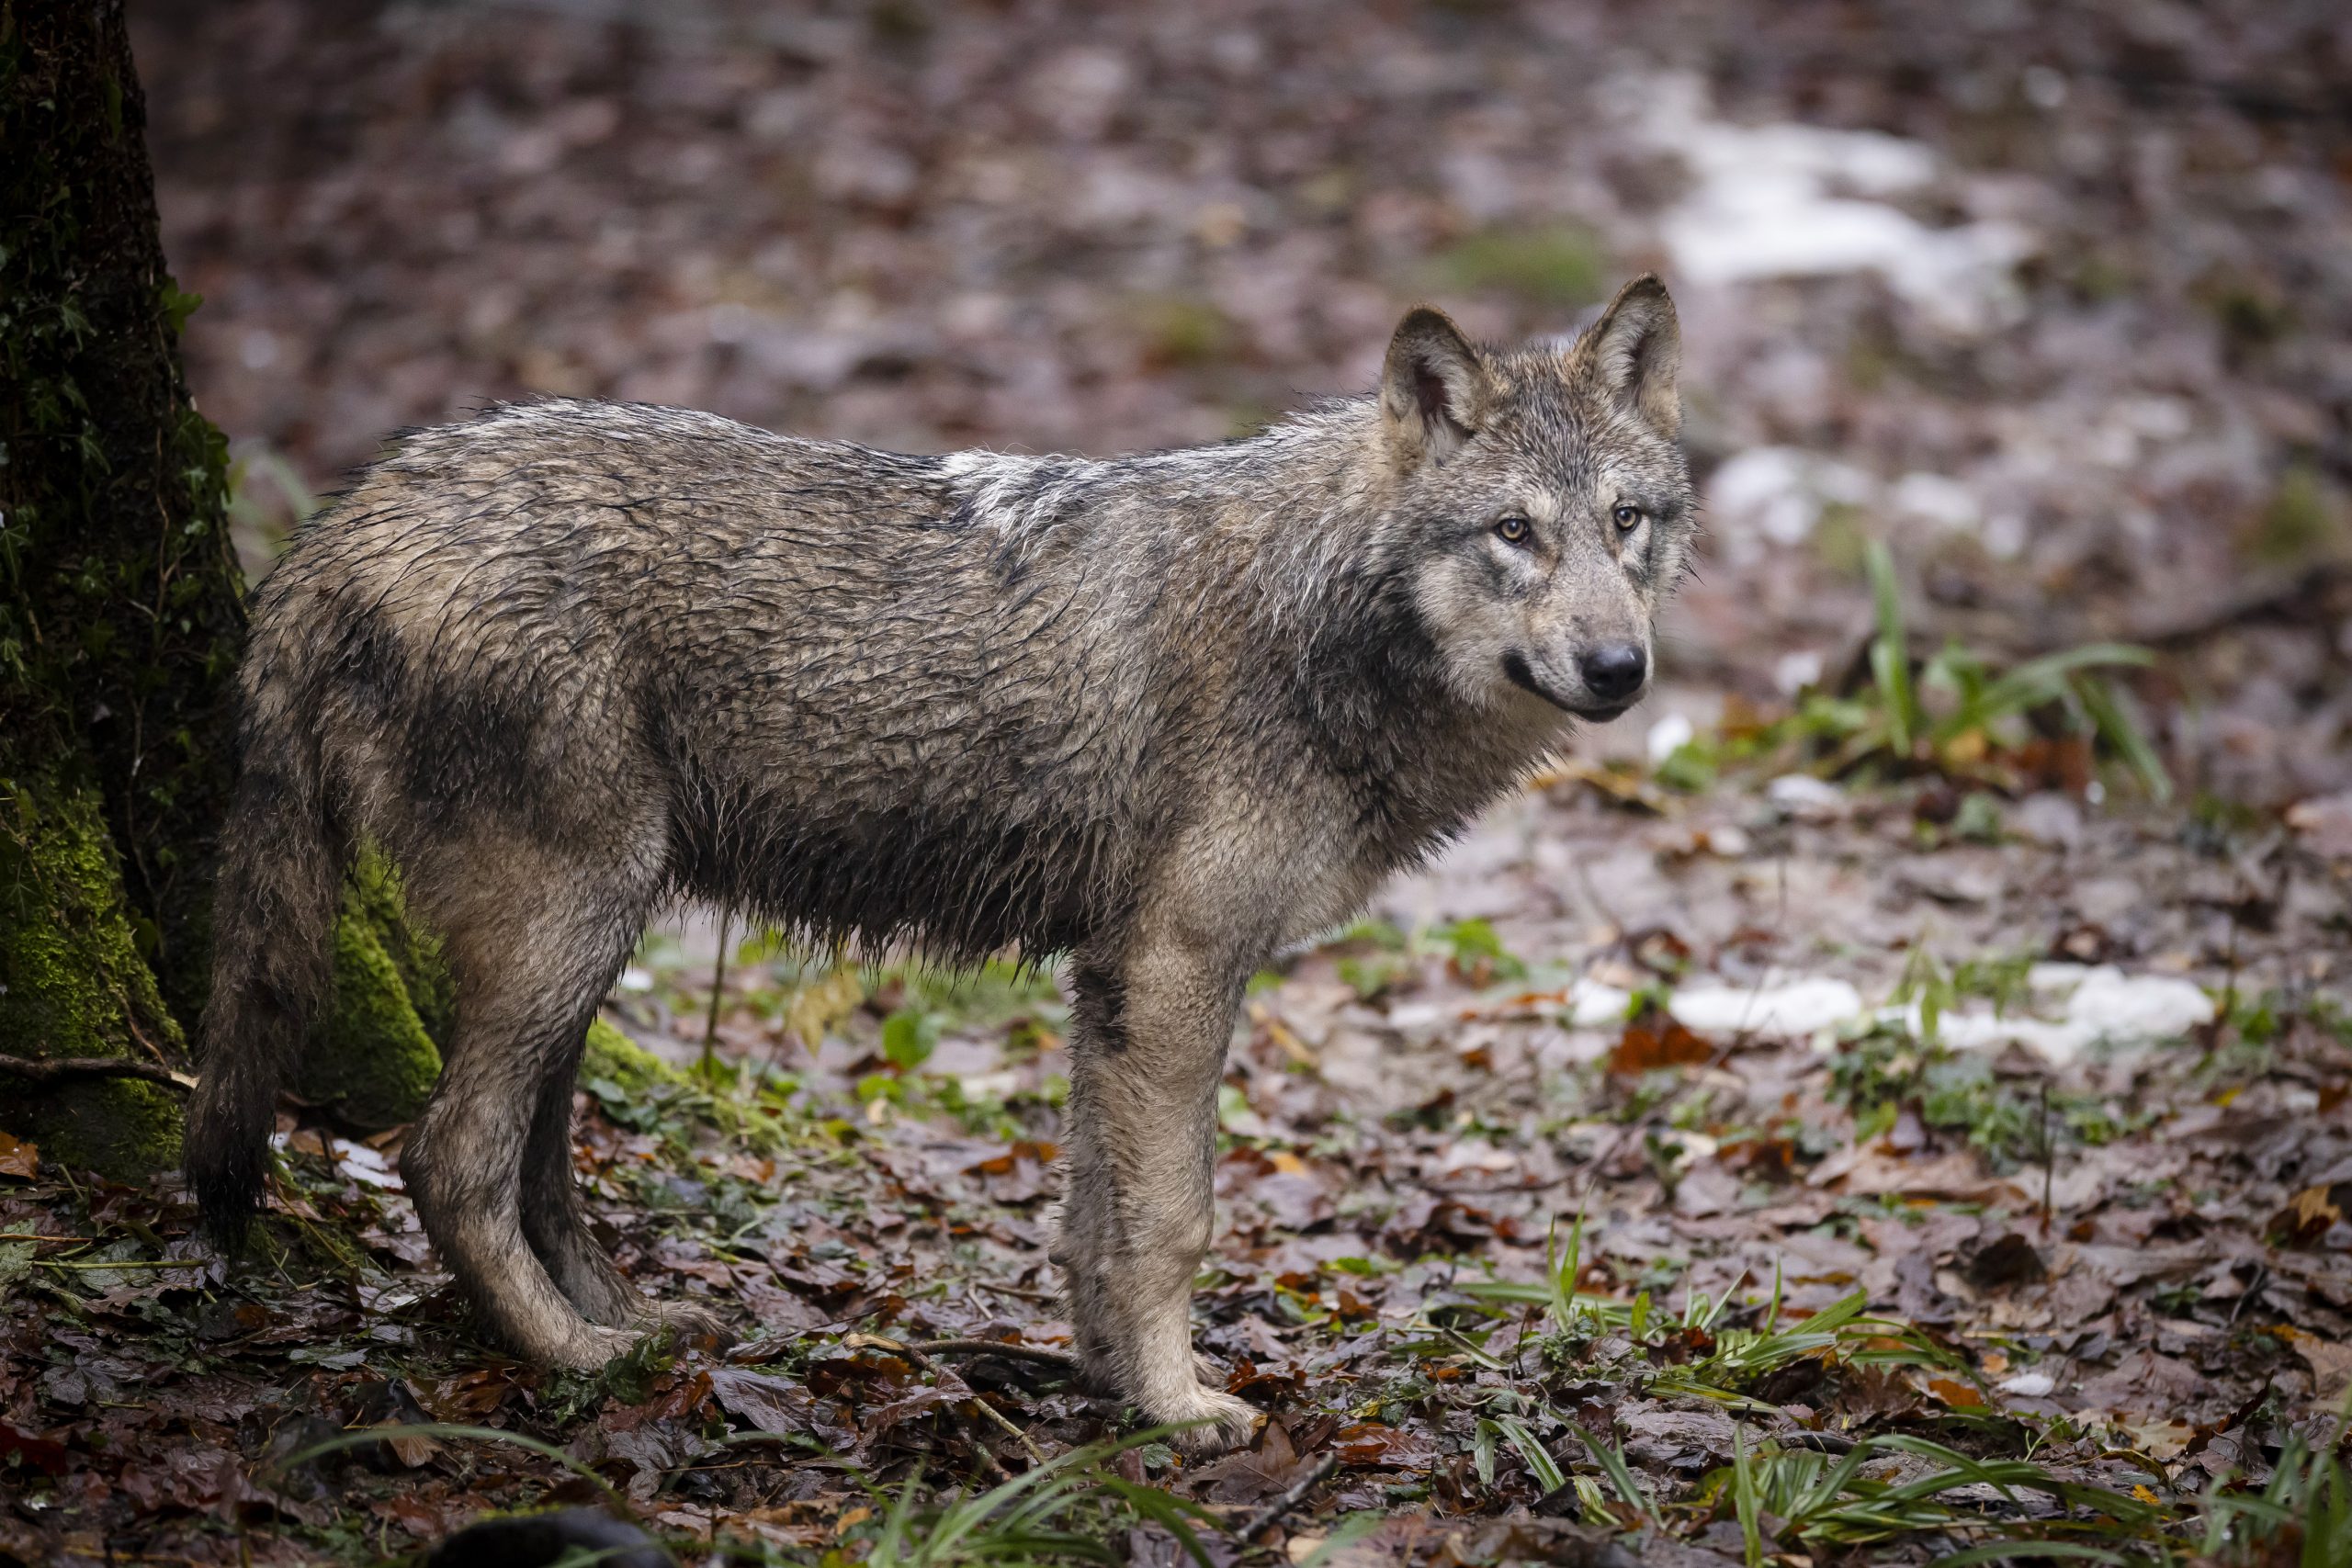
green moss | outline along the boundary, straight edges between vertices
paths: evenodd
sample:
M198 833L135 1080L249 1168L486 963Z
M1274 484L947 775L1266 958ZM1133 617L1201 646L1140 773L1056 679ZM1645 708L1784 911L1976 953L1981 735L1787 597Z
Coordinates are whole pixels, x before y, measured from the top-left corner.
M385 1128L410 1120L422 1109L440 1069L439 1053L413 1004L399 970L356 892L348 892L334 934L334 990L332 1007L300 1067L296 1090L306 1100L329 1107L340 1120L366 1128Z
M436 942L408 921L397 871L372 849L362 854L347 885L334 936L334 999L296 1075L298 1094L327 1107L341 1120L362 1128L385 1128L411 1120L421 1111L438 1076L442 1061L435 1041L447 1039L453 1010L449 978Z
M745 1140L755 1147L772 1147L776 1135L774 1125L734 1099L708 1091L695 1077L673 1066L639 1045L615 1026L600 1018L590 1024L577 1081L599 1100L613 1119L641 1131L656 1129L681 1113L699 1121L729 1137Z
M1504 292L1535 304L1561 307L1583 306L1600 299L1609 260L1596 235L1578 224L1560 223L1531 228L1498 228L1480 231L1453 243L1438 260L1447 282L1464 290Z
M60 788L48 781L0 779L0 1052L36 1058L122 1056L186 1066L186 1043L141 955L112 845L95 790ZM181 1117L177 1097L161 1085L128 1079L88 1079L42 1087L0 1073L0 1128L38 1144L47 1158L123 1179L173 1166L178 1159Z
M591 1023L580 1071L581 1081L602 1080L630 1100L640 1101L690 1088L685 1076L632 1041L617 1028L600 1017Z
M438 941L409 919L398 869L372 847L363 850L351 875L345 919L355 911L364 916L376 932L398 974L418 1019L435 1041L448 1041L455 1022L454 987Z
M2300 567L2341 557L2346 550L2348 529L2343 503L2320 473L2308 464L2297 464L2287 470L2257 520L2248 544L2252 557L2267 565Z

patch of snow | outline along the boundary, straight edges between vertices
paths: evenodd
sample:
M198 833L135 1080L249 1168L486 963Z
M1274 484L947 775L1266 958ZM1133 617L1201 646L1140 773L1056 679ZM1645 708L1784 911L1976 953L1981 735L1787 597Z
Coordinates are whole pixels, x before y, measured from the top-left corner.
M2067 1064L2093 1045L2141 1045L2177 1040L2214 1019L2213 1000L2194 982L2166 975L2128 975L2115 966L2040 963L2028 971L2028 986L2041 1007L2056 1006L2060 1015L2055 1021L2028 1016L1996 1017L1979 1009L1957 1010L1943 1014L1939 1026L1943 1043L1958 1049L1992 1049L2015 1041L2057 1065ZM1915 1031L1919 1022L1917 1006L1907 1011Z
M1632 1000L1631 992L1587 979L1578 979L1572 987L1565 1020L1573 1028L1604 1028L1623 1021Z
M2067 1000L2067 1022L2098 1031L2100 1036L2114 1041L2152 1041L2178 1038L2213 1020L2216 1011L2212 999L2197 984L2178 976L2150 975L2128 976L2111 965L2091 969Z
M1764 1037L1804 1039L1861 1016L1867 1009L1860 993L1849 982L1826 976L1804 976L1776 982L1770 976L1762 986L1699 985L1678 989L1668 1005L1673 1017L1687 1027L1702 1033L1730 1034L1745 1032Z
M1679 274L1702 288L1758 279L1875 272L1937 327L1969 335L2014 319L2022 310L2010 271L2037 247L2032 235L2014 222L1988 220L1933 229L1885 199L1928 187L1941 171L1936 155L1926 144L1877 132L1837 130L1796 124L1742 126L1713 118L1704 84L1692 73L1674 73L1643 83L1637 126L1653 143L1680 155L1693 175L1691 188L1661 222L1660 232Z
M966 1100L974 1102L1008 1100L1017 1093L1020 1086L1019 1075L1013 1070L1007 1069L1000 1071L958 1075L957 1079Z
M1785 695L1793 697L1808 687L1818 686L1824 671L1824 656L1817 650L1798 650L1782 655L1774 664L1773 678L1775 688Z
M1645 739L1646 754L1653 764L1662 762L1696 736L1696 729L1691 720L1681 713L1668 713L1650 728Z
M1773 778L1766 787L1767 798L1792 817L1818 818L1843 814L1847 799L1836 785L1809 774L1791 773Z
M1722 542L1727 561L1736 566L1752 563L1776 548L1800 545L1812 536L1826 509L1833 504L1867 506L1878 497L1880 486L1872 476L1851 465L1793 447L1764 446L1738 453L1716 468L1707 486L1707 505L1711 529Z
M1894 487L1890 500L1897 513L1950 532L1976 532L1983 523L1983 510L1973 491L1961 482L1942 475L1915 471L1901 478Z

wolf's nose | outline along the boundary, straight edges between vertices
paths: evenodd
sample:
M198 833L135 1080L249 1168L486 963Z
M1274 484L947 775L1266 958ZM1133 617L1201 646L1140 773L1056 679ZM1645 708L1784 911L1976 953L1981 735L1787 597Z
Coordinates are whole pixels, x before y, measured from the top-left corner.
M1624 643L1602 645L1582 653L1578 664L1586 685L1594 697L1607 704L1627 699L1641 686L1645 671L1645 653L1637 644Z

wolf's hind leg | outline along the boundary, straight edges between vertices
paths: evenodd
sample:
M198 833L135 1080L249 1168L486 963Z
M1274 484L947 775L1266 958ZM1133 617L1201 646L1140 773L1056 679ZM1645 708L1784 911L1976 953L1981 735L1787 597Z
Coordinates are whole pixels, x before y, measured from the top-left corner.
M598 1366L631 1344L632 1295L588 1235L569 1180L569 1088L589 1021L633 942L644 914L644 900L587 886L580 864L510 843L472 852L468 880L422 879L456 896L434 899L458 982L458 1022L443 1076L402 1156L403 1174L434 1246L493 1335L530 1360L579 1368ZM549 1182L551 1154L561 1161L560 1198Z
M571 1113L574 1084L587 1025L582 1024L582 1040L550 1062L546 1077L539 1086L522 1169L522 1225L527 1244L564 1296L593 1324L619 1329L636 1326L651 1315L651 1303L631 1288L589 1230L572 1168Z

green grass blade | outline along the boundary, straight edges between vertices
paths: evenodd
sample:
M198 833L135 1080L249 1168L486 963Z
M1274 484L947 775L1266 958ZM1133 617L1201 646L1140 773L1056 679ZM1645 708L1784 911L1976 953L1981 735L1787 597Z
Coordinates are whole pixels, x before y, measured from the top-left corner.
M2104 682L2085 678L2076 682L2076 691L2098 732L2122 759L2152 799L2160 805L2170 801L2173 783L2160 758L2119 697Z
M1913 737L1921 729L1921 716L1911 678L1899 585L1890 551L1883 541L1872 539L1866 551L1866 561L1874 598L1878 633L1870 652L1872 673L1883 704L1891 750L1903 758L1911 756Z
M1648 1497L1634 1478L1623 1449L1612 1440L1605 1444L1572 1421L1568 1429L1582 1441L1592 1460L1600 1468L1622 1500L1644 1520L1654 1520L1655 1516Z
M1747 1445L1747 1432L1744 1425L1735 1424L1734 1487L1735 1505L1743 1540L1747 1568L1762 1568L1763 1548L1758 1520L1759 1506L1756 1478Z
M1494 1424L1527 1465L1544 1493L1555 1492L1566 1483L1566 1478L1555 1461L1516 1418L1506 1416L1494 1417Z
M1319 1568L1330 1557L1377 1531L1385 1521L1385 1515L1373 1512L1362 1512L1348 1516L1338 1523L1321 1542L1298 1562L1297 1568Z

